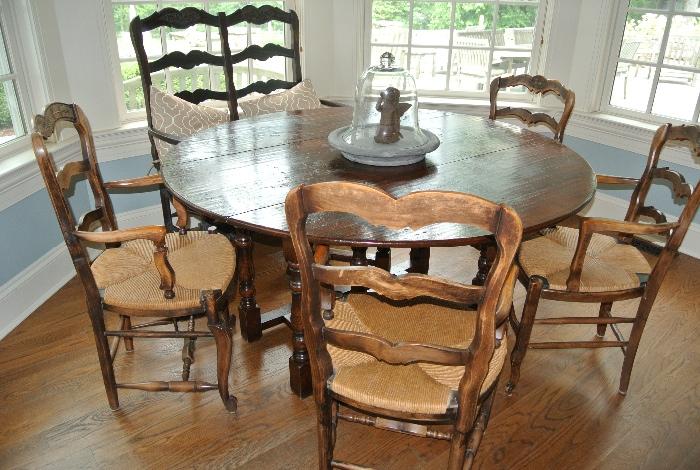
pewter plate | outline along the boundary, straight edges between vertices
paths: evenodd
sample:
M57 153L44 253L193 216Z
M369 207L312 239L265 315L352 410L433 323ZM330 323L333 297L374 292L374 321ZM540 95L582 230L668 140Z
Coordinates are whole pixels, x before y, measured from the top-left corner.
M440 144L438 137L428 130L421 129L427 138L427 143L419 144L407 139L403 139L393 144L380 144L365 138L360 145L350 144L348 136L352 126L347 126L332 131L328 137L329 144L334 148L340 151L345 158L358 163L375 166L400 166L416 163L424 159L426 154L438 148ZM403 128L408 136L412 128Z

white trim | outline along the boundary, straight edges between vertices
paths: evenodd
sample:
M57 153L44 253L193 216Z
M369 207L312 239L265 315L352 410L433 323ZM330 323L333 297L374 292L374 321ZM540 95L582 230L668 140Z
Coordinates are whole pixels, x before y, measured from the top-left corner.
M0 287L0 304L2 308L0 312L0 340L8 334L70 280L76 275L66 244L62 243L49 251ZM160 205L154 205L143 208L117 214L119 227L126 228L147 225L162 224L162 214Z
M630 202L622 199L599 192L597 192L592 204L582 211L582 215L597 217L604 217L619 220L623 220ZM680 248L680 252L696 258L700 259L700 224L696 223L691 223L683 243ZM669 222L676 222L678 217L667 216Z
M43 188L44 184L40 174L32 151L28 150L0 162L0 211L4 210L9 207ZM144 121L116 129L107 131L99 131L94 134L94 138L98 156L100 162L106 162L143 155L150 154L150 146ZM74 137L65 141L50 146L57 167L60 168L66 163L80 158L80 145L78 139Z

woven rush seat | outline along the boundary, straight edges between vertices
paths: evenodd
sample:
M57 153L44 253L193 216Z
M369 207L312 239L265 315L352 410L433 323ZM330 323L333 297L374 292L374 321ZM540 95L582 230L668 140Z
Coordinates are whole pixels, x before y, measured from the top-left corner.
M367 354L343 349L328 345L334 368L334 375L329 379L328 387L337 394L360 403L401 412L438 414L445 413L448 408L456 406L455 392L464 373L464 366L448 366L425 363L418 363L407 365L392 365L382 362ZM328 328L376 334L392 342L418 342L466 349L473 337L476 319L476 310L462 310L432 303L396 302L381 299L371 294L352 293L345 301L336 301L333 319L324 321ZM505 337L491 359L487 376L481 388L482 394L492 385L499 375L507 354L507 341Z
M630 245L619 243L615 238L605 235L594 233L586 253L581 276L580 292L602 292L628 289L640 286L639 274L648 274L652 271L649 263L638 249ZM557 290L566 290L566 282L570 272L570 267L576 248L579 230L567 227L556 227L542 232L543 236L523 243L518 257L520 266L528 277L538 275L548 280L549 288Z
M179 308L195 308L200 306L200 295L202 290L217 289L225 290L233 277L235 264L235 253L230 241L224 235L212 234L202 231L189 231L184 235L169 232L166 236L166 244L168 248L168 259L175 273L174 299L166 299L160 287L160 277L153 262L154 244L146 240L136 240L123 243L120 247L105 250L92 264L92 269L98 288L104 289L104 303L118 307L133 309L169 310Z

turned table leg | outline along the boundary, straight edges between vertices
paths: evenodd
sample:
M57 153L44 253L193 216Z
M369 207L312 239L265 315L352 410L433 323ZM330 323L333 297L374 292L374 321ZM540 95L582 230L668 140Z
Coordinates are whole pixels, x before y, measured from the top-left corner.
M422 247L420 248L412 248L410 251L410 266L406 271L410 273L414 273L427 274L429 269L430 247Z
M239 273L239 291L240 295L239 312L240 328L242 337L249 342L255 341L261 338L262 334L262 327L260 309L256 300L256 292L254 282L255 274L253 260L253 241L250 232L243 230L237 230L234 236L234 240L236 247L237 264Z
M312 384L310 366L308 352L305 345L301 307L301 281L299 268L295 253L290 239L285 239L283 243L283 249L285 258L287 262L287 272L292 299L290 324L292 331L292 339L293 353L289 360L290 386L294 394L302 398L309 396L312 392Z
M496 247L490 243L486 243L479 246L480 254L478 262L478 270L476 276L472 279L472 284L480 286L484 285L489 272L495 259L496 251Z

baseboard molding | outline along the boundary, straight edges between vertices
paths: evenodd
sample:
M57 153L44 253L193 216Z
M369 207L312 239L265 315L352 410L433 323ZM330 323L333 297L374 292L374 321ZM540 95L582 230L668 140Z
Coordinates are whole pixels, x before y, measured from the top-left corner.
M7 335L35 310L70 280L76 274L66 246L62 243L52 249L0 287L0 304L2 308L0 312L0 340ZM162 214L160 204L117 214L118 225L122 228L127 228L145 225L162 224Z
M624 219L629 202L619 198L598 192L593 201L582 213L589 216L612 218L620 220ZM700 224L695 223L691 223L683 243L680 248L680 252L696 258L700 258ZM677 217L668 216L668 221L673 222L677 221Z

